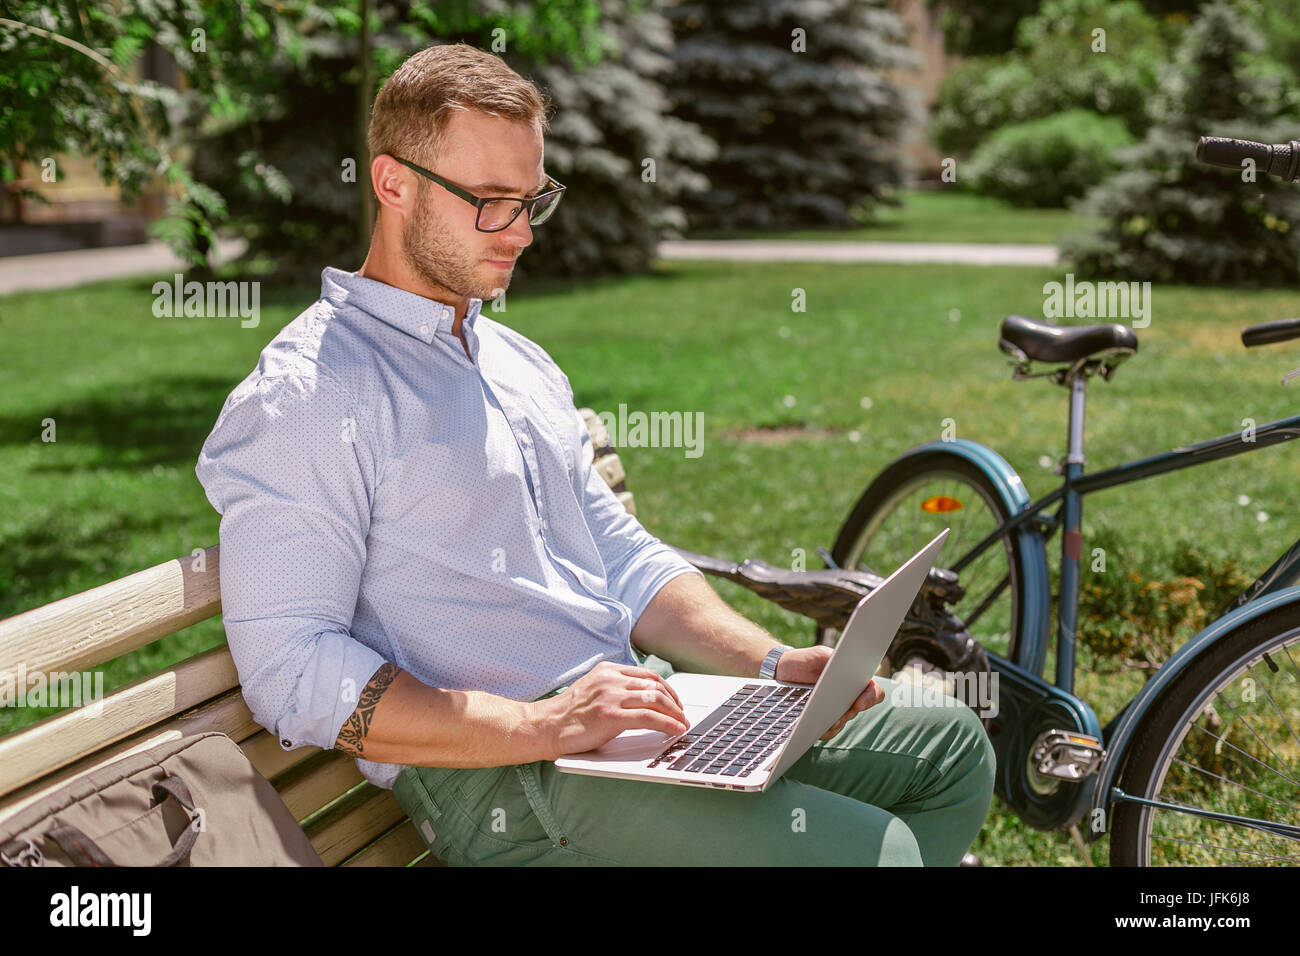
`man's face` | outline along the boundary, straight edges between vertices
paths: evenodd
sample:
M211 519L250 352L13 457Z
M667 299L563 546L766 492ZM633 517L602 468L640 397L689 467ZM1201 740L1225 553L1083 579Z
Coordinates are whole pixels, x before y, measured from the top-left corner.
M533 240L527 213L521 211L508 228L490 234L476 230L476 207L424 177L418 176L419 185L413 210L406 220L403 236L403 254L410 268L423 278L459 296L494 299L507 289L515 260ZM429 170L478 196L501 196L523 198L535 193L543 178L543 148L540 130L526 124L479 113L455 112L447 127L442 153Z

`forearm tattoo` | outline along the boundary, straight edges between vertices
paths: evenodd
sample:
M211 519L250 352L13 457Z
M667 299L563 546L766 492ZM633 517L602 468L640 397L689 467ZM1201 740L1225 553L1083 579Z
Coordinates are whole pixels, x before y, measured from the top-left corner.
M375 709L382 695L394 681L399 672L399 668L391 662L385 662L370 680L361 693L359 702L354 712L341 729L336 744L337 749L359 756L364 756L364 741L369 732Z

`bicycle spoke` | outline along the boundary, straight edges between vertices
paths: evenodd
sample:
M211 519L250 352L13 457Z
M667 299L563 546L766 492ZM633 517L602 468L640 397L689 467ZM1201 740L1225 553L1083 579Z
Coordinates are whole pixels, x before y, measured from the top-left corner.
M1010 581L1010 574L1004 576L1002 580L983 602L972 612L963 618L963 621L968 627L977 622L984 612L1001 594L1009 585Z
M1296 860L1300 861L1300 857L1278 856L1264 854L1242 848L1197 842L1171 837L1158 837L1153 835L1152 839L1214 849L1227 850L1231 852L1243 853L1254 856L1259 856L1271 860ZM1220 864L1228 866L1241 864Z
M955 467L942 466L903 476L896 485L888 486L872 509L862 517L855 538L840 559L845 566L887 575L947 526L949 532L943 555L954 562L1004 521L1004 509L993 488L981 488L977 479L962 472L964 461ZM950 607L976 640L995 653L1014 658L1015 623L1017 596L1010 544L996 541L963 567L958 579L964 591L963 599Z
M1215 778L1224 782L1248 791L1266 799L1278 803L1287 808L1300 813L1300 809L1277 798L1268 795L1218 774L1209 771L1175 757L1173 761L1191 769Z
M1191 726L1204 734L1229 747L1251 760L1270 770L1275 774L1300 787L1300 781L1282 772L1239 747L1224 738L1217 735L1197 724Z
M1222 693L1216 692L1215 696L1220 701L1225 704L1232 713L1240 718L1241 722L1272 755L1277 758L1279 762L1286 766L1287 762L1280 757L1258 733L1249 722L1232 704Z
M1249 664L1247 668L1258 685L1263 691L1273 708L1286 726L1292 737L1300 745L1300 736L1297 736L1295 731L1286 717L1277 706L1271 695L1268 693L1268 689L1265 683L1257 679L1254 670L1254 664Z
M1269 741L1260 736L1253 726L1251 726L1251 722L1247 721L1241 711L1240 711L1232 706L1232 702L1220 693L1215 693L1218 700L1241 719L1244 727L1254 735L1256 740L1263 744L1265 749L1274 756L1278 758L1278 762L1283 764L1281 766L1287 766L1287 762L1278 757L1278 752L1269 746ZM1273 773L1280 775L1293 783L1300 784L1300 780L1297 780L1293 777L1287 774L1283 774L1281 770L1277 770L1265 763ZM1191 725L1195 727L1196 723Z

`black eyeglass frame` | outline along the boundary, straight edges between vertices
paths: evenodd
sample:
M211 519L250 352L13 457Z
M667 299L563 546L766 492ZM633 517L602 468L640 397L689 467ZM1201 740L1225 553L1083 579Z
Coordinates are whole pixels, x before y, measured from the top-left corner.
M519 213L527 207L530 225L542 225L531 221L532 211L536 203L555 194L564 192L567 187L547 175L547 184L548 188L531 199L521 199L514 197L479 197L422 167L394 155L395 160L423 176L442 186L450 192L476 207L476 215L475 224L476 230L488 233L499 231L509 228L518 217ZM495 229L484 229L479 224L483 207L488 203L494 201L506 201L518 204L514 213L506 223ZM555 205L546 215L548 219L558 205L558 198Z

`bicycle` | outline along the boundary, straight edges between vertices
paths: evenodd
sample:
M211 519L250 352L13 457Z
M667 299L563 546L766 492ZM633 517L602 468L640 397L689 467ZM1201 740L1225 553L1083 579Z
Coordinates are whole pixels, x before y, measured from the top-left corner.
M895 568L943 527L952 528L946 550L965 594L950 609L983 646L999 687L998 713L987 724L998 758L997 792L1029 826L1039 829L1073 828L1086 814L1089 843L1109 832L1111 865L1190 865L1229 861L1244 865L1300 863L1300 772L1300 540L1290 547L1210 624L1177 649L1104 728L1088 702L1074 693L1083 495L1263 448L1300 436L1300 415L1259 426L1250 442L1236 432L1087 474L1083 471L1086 382L1098 374L1107 381L1139 348L1135 331L1122 323L1064 327L1013 314L1001 325L999 347L1012 357L1014 379L1046 377L1069 390L1068 452L1055 473L1063 477L1059 488L1033 501L1019 476L997 452L976 442L956 438L923 444L896 458L869 484L840 530L832 550L819 550L830 569ZM1300 180L1300 142L1272 146L1203 136L1197 147L1198 161L1240 170L1244 159L1287 181ZM1051 591L1046 543L1062 529L1054 679L1050 683L1042 674L1050 642ZM1243 345L1251 347L1300 338L1300 318L1249 326L1242 331ZM834 644L839 631L818 626L818 643ZM1034 374L1034 361L1057 367Z

